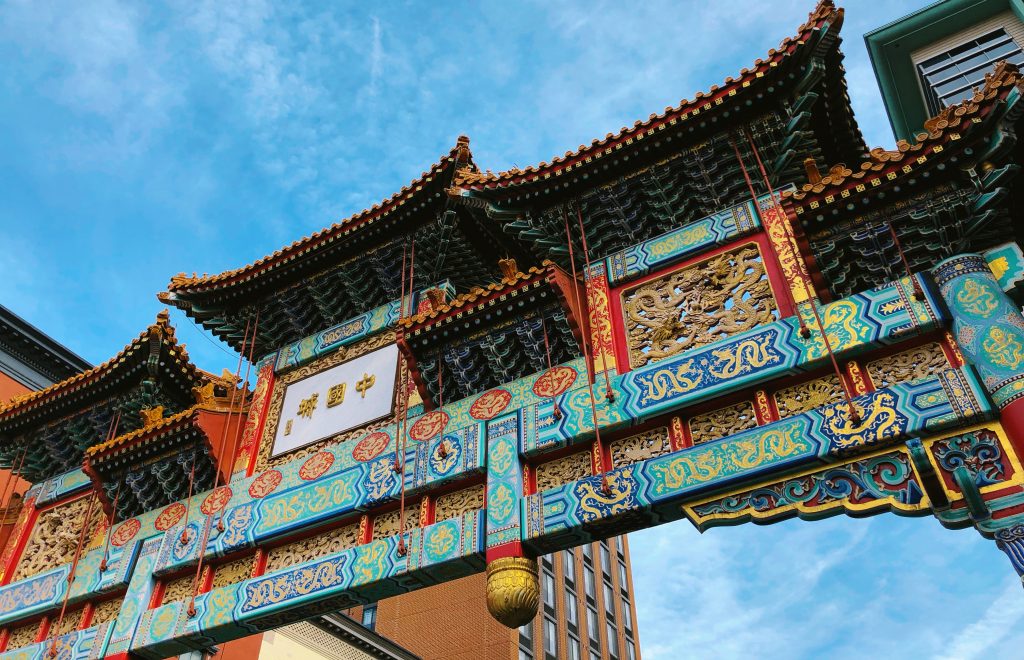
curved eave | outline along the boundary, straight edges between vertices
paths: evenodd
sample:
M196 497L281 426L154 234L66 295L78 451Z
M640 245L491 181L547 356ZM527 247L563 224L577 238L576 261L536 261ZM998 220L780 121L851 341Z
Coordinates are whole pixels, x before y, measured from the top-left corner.
M839 166L816 183L803 185L799 190L783 193L784 202L792 213L800 217L817 216L821 219L826 212L830 214L836 209L844 208L858 200L880 199L877 192L903 185L923 172L932 171L948 160L955 157L982 136L990 119L997 116L996 109L1005 101L1012 90L1021 86L1021 75L1012 67L1003 67L997 71L983 89L972 98L949 108L928 122L932 124L930 132L919 134L914 144L899 140L896 151L886 151L880 148L873 149L868 160L861 163L857 172ZM870 190L872 194L868 196L862 195Z
M770 83L779 71L786 69L783 65L819 48L836 48L837 38L823 40L824 36L837 34L843 20L843 10L835 7L831 0L822 0L811 14L807 23L801 26L796 37L785 39L778 49L770 50L766 59L758 60L752 68L742 70L738 78L727 78L723 86L712 86L708 93L699 93L694 100L686 100L661 114L653 114L645 121L637 120L632 128L623 128L618 134L609 134L603 139L547 162L521 170L516 169L497 174L461 173L455 184L468 194L478 194L484 197L512 195L532 186L559 187L572 174L585 178L604 167L607 158L651 139L668 130L682 130L711 116L716 121L718 112L760 88L760 83Z
M312 256L324 251L329 251L343 240L351 240L371 227L394 223L415 212L420 212L431 204L446 201L445 189L449 184L456 168L462 166L475 170L466 138L460 138L456 147L420 177L383 202L289 245L266 257L240 268L214 275L191 277L181 274L172 278L167 290L157 295L159 299L187 311L200 299L219 298L274 287L277 279L310 261Z

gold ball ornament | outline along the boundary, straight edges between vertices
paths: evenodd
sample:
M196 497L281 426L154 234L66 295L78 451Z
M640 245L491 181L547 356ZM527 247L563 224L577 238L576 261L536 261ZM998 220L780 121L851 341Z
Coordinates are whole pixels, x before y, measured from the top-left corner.
M486 593L489 612L498 621L509 628L517 628L531 621L537 613L540 595L537 563L535 559L519 557L509 557L493 560L487 564L487 582Z

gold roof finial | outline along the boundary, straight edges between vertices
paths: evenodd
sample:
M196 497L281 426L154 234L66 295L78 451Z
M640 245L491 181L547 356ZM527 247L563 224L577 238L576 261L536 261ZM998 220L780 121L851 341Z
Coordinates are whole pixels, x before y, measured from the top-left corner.
M498 261L498 265L503 277L503 279L511 281L515 279L519 272L516 260L512 258L505 258Z
M164 406L160 405L140 410L140 414L144 428L149 428L155 425L163 419Z

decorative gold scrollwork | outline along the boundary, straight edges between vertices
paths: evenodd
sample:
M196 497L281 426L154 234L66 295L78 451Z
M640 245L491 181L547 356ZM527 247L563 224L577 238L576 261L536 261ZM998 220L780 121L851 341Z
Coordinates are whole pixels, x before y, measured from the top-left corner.
M866 366L869 375L876 388L885 388L898 383L915 380L932 375L951 367L940 345L933 342L869 362Z
M435 504L435 522L457 517L469 511L484 508L484 488L482 484L443 495L438 497Z
M818 408L827 404L842 400L844 393L839 380L834 374L779 390L774 394L780 418L784 418Z
M711 441L758 426L753 406L750 401L743 401L736 404L693 416L688 421L692 439L694 444Z
M574 454L540 464L537 468L537 493L573 482L592 474L590 452L579 452Z
M700 347L774 320L776 307L770 284L757 245L749 244L670 273L635 287L624 294L623 305L631 363L635 367L658 361L690 349Z
M289 566L293 566L356 546L359 542L359 524L350 524L270 550L267 557L266 574Z
M660 427L634 435L616 440L610 444L613 467L617 468L665 454L671 451L668 427Z

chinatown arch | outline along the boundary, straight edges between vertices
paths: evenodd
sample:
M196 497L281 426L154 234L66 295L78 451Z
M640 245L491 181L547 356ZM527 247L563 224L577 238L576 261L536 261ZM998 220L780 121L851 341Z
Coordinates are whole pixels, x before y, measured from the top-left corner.
M510 628L531 620L538 606L537 555L684 518L701 530L720 525L882 513L936 518L948 529L972 528L1004 550L1017 573L1024 573L1024 323L1020 310L1024 258L1018 245L1022 194L1014 179L1024 157L1014 137L1023 109L1024 77L1011 65L999 64L972 97L928 120L919 136L890 150L866 148L849 105L838 35L844 12L824 0L791 38L725 83L546 164L494 174L477 168L465 137L415 181L379 204L239 269L215 275L176 275L160 297L239 352L237 372L216 377L193 366L165 314L107 364L0 407L0 449L6 466L32 482L0 563L0 658L167 657L486 570L488 609Z

